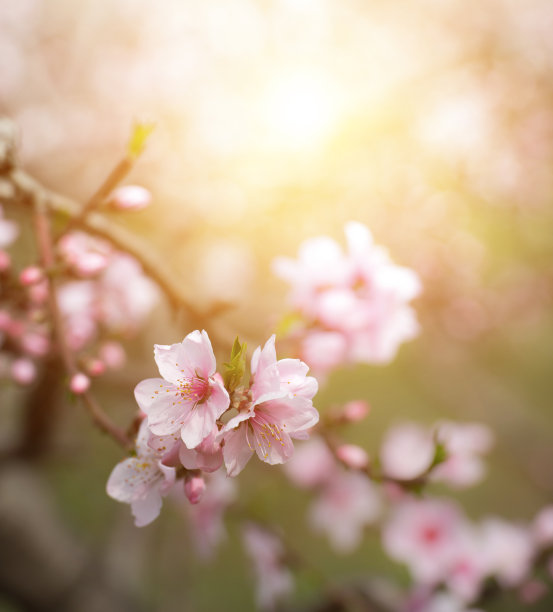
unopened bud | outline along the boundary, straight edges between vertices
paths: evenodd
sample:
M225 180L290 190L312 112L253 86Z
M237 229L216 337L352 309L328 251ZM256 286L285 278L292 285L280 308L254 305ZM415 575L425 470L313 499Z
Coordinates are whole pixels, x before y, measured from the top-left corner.
M89 389L90 385L90 379L84 374L79 372L72 377L70 381L69 387L71 391L75 394L83 394Z
M369 463L369 457L366 451L362 448L356 445L350 444L344 444L335 449L335 454L338 459L347 466L353 469L363 469L367 467Z
M86 364L86 369L89 375L93 377L99 376L103 374L106 369L106 365L102 360L95 358L89 360Z
M151 195L149 191L143 187L134 185L118 187L111 195L110 203L113 208L123 211L135 211L144 209L151 203Z
M205 482L202 476L198 475L190 475L185 480L184 488L186 496L191 504L198 504L205 490Z
M32 383L36 376L36 368L34 362L27 358L18 358L12 364L10 370L11 375L14 381L21 385L28 385Z
M358 422L364 419L368 414L370 410L370 407L367 401L361 400L354 400L345 404L342 409L342 414L344 419L349 422Z
M37 266L30 266L23 269L20 274L19 278L20 282L23 286L30 286L34 285L38 283L44 279L44 273L42 269Z

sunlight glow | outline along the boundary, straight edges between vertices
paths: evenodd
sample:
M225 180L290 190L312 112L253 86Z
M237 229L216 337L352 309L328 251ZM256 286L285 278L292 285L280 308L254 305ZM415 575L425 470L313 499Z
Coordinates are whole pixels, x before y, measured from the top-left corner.
M332 135L342 114L337 88L322 76L308 72L288 75L271 82L262 100L263 120L266 126L267 143L270 147L302 150L319 146Z

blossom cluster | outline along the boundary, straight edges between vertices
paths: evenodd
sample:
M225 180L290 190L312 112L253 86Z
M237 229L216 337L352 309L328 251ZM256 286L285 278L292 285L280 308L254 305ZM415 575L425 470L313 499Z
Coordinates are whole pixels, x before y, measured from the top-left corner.
M33 263L18 271L13 268L7 249L16 239L20 230L15 222L2 218L0 208L0 345L2 349L0 365L0 376L9 378L22 385L29 385L36 379L38 363L52 353L55 347L50 294L53 285L48 280L48 274L55 274L55 302L61 318L63 340L78 366L79 371L71 380L70 389L77 394L89 388L90 378L121 366L127 358L120 340L135 334L159 300L159 292L151 280L145 277L138 261L131 256L115 249L105 241L80 231L73 231L62 234L55 249L56 269L47 271L40 265Z
M418 611L431 609L438 592L449 599L450 606L443 609L463 611L480 598L488 581L493 579L503 588L518 589L522 600L530 598L531 590L537 598L539 587L532 575L535 561L553 545L553 506L545 507L530 524L515 523L496 517L487 517L478 522L471 522L456 504L449 500L432 498L418 499L409 496L394 506L382 529L382 541L385 552L393 559L406 565L415 584L407 599L404 609ZM546 590L545 585L541 583L541 595Z
M274 260L274 272L291 285L289 299L299 318L294 334L300 345L299 350L302 357L316 372L323 374L345 363L388 363L393 359L400 344L414 337L419 332L415 314L409 302L419 294L421 287L418 277L412 270L393 263L384 249L375 245L367 227L357 222L348 222L345 227L347 250L345 254L335 241L327 236L307 240L300 246L298 259L279 257Z
M244 347L236 342L226 380L217 372L215 356L207 332L196 330L187 335L181 343L170 345L154 345L154 355L161 377L143 380L135 387L135 398L144 416L137 439L136 456L125 459L114 468L107 484L108 494L119 501L130 503L138 526L145 525L158 516L162 498L171 490L177 479L183 476L185 494L192 503L199 503L205 488L204 473L216 472L224 463L228 476L238 475L255 453L261 461L272 465L285 463L293 456L293 438L305 439L310 429L318 422L319 416L311 401L318 389L317 380L307 375L308 366L298 359L276 359L275 336L254 351L251 361L251 376L248 386L241 386L244 369Z

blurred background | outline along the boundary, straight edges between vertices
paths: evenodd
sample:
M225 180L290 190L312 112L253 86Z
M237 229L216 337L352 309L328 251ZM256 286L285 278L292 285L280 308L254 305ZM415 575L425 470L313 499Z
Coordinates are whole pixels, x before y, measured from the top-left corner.
M397 263L417 270L424 290L415 304L421 326L420 337L403 347L391 366L359 366L334 373L315 399L322 414L335 404L362 397L372 404L369 418L343 435L375 454L384 430L404 418L427 424L443 418L487 423L497 435L487 480L458 497L472 518L495 514L526 522L553 497L553 416L551 411L553 340L553 9L549 0L438 1L358 0L167 0L157 3L150 0L5 0L0 3L0 111L18 124L21 165L49 188L85 202L122 155L134 119L151 118L157 127L128 181L148 187L154 204L142 212L112 219L142 237L152 251L157 252L197 306L207 308L216 299L233 303L221 320L253 347L265 341L285 312L287 287L269 272L275 255L295 256L302 240L325 233L343 244L343 224L350 219L364 222ZM140 531L133 526L129 510L104 495L105 482L121 451L91 427L77 405L66 403L50 452L31 471L4 485L4 500L22 496L35 521L49 515L90 571L99 571L137 602L129 609L174 610L253 609L252 577L231 516L227 523L230 535L211 564L198 563L184 513L168 500L158 521ZM245 504L278 523L321 573L336 581L366 574L407 580L404 571L381 556L378 533L371 533L353 556L335 557L323 538L306 530L307 494L293 490L279 470L252 460L238 482ZM156 375L152 344L178 342L190 329L173 321L169 309L161 305L142 334L129 345L130 360L124 372L105 377L94 386L106 410L122 425L135 413L132 389L140 379ZM6 384L0 389L2 442L17 437L25 391ZM293 605L299 609L316 603L321 586L315 573L300 570ZM12 250L21 266L34 263L24 237ZM521 604L509 596L488 609L519 610ZM18 610L17 606L0 595L0 611ZM22 214L5 206L5 216L22 220ZM551 598L532 609L552 610Z

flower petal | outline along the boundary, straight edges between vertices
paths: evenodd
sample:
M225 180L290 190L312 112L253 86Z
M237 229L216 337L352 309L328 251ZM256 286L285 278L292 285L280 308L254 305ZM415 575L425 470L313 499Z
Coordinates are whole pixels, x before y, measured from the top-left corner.
M198 375L206 379L215 372L216 362L212 347L207 332L197 330L187 335L181 343L170 345L154 345L154 352L155 359L162 377L178 386L183 377L188 378Z
M226 434L224 438L223 454L228 476L234 477L241 472L253 454L253 447L250 446L247 436L247 424L245 424Z
M138 528L144 526L150 523L158 517L162 506L162 500L158 491L153 491L150 495L145 498L133 502L131 506L132 513L135 518L135 524Z
M183 398L175 387L162 379L146 379L138 384L135 389L135 397L138 404L148 417L148 425L152 433L158 435L167 435L179 430L185 421L188 414L194 404Z

